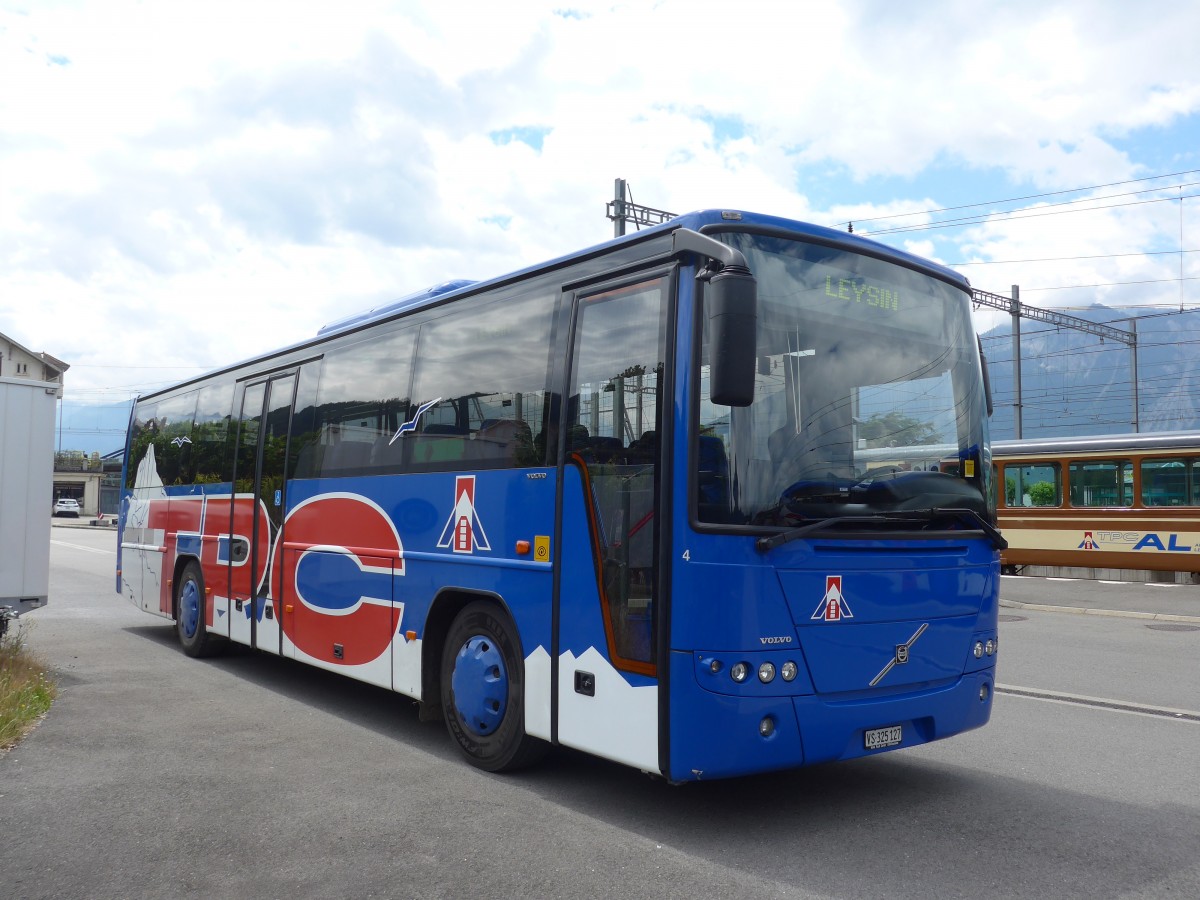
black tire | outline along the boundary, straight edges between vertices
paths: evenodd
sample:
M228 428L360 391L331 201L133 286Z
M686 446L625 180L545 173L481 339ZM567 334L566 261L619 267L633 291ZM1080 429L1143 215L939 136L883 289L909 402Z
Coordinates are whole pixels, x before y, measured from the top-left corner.
M441 660L441 697L443 714L449 732L472 765L490 772L512 771L538 761L548 749L548 744L526 734L524 711L524 668L515 629L508 617L496 604L475 601L463 609L454 620L446 639Z
M207 631L204 619L205 592L202 573L199 564L193 561L186 564L175 586L176 633L186 655L199 658L213 655L223 650L223 643L219 636L213 635Z

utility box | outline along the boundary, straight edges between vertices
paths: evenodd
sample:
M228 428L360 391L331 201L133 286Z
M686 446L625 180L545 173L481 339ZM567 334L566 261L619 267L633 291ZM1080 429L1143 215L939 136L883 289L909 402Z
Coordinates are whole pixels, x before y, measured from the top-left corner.
M46 604L48 598L51 514L53 489L54 426L59 384L18 378L0 377L0 634L10 618Z

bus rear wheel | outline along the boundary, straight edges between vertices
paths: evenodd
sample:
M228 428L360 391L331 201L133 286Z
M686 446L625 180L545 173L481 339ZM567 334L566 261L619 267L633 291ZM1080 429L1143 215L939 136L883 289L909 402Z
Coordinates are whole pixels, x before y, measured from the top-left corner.
M197 562L190 562L185 565L176 585L176 632L181 645L186 654L193 657L211 656L220 650L220 638L208 632L205 623L205 592L202 573Z
M549 745L526 734L524 710L524 671L515 629L506 615L494 604L475 601L460 611L449 630L441 659L441 695L443 715L449 731L469 762L481 769L494 772L514 770L530 764L542 756Z

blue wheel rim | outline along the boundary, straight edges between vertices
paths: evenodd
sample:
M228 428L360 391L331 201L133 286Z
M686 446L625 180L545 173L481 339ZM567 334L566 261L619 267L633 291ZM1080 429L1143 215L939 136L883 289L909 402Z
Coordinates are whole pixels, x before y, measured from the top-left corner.
M181 593L180 602L180 624L184 637L190 639L196 635L198 629L200 612L200 596L196 582L189 579L185 584Z
M467 639L458 652L452 676L453 697L458 717L468 730L482 738L492 734L500 727L506 709L509 684L503 656L492 637L477 635Z

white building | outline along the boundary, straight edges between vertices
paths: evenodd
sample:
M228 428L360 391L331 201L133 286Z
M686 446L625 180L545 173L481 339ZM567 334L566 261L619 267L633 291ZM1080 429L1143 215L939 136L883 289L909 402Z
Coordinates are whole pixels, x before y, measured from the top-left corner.
M27 378L31 380L58 384L57 398L62 401L64 375L69 365L47 354L32 351L6 335L0 333L0 376L7 378ZM101 475L98 459L93 473L86 472L87 466L79 466L77 472L60 472L55 465L54 499L70 497L78 499L82 508L82 515L95 515L99 504L100 483Z
M58 396L61 400L62 392L63 376L69 365L45 353L38 353L30 350L0 332L0 376L16 378L29 378L33 380L56 383L60 386Z

